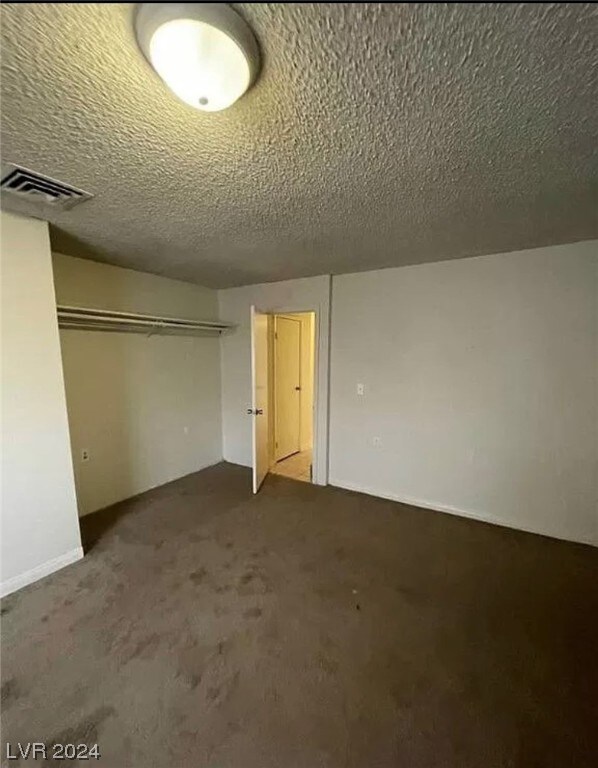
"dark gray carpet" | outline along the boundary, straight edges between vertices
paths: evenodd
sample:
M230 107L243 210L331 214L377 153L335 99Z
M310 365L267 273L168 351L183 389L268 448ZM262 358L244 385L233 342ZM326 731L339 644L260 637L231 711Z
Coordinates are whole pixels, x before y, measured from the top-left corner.
M2 675L3 741L97 742L106 768L399 768L557 768L596 768L598 755L598 551L338 490L271 477L258 497L251 497L247 470L224 463L83 519L86 559L2 601Z

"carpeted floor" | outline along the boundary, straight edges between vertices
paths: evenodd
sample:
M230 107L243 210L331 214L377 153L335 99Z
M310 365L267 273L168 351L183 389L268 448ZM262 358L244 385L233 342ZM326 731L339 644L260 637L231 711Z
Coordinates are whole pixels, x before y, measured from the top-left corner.
M2 601L2 653L3 765L44 765L30 760L5 762L5 742L98 743L101 761L66 761L68 765L103 765L107 768L500 768L596 768L598 757L598 551L334 489L270 476L258 497L250 496L248 470L223 463L83 519L86 559Z

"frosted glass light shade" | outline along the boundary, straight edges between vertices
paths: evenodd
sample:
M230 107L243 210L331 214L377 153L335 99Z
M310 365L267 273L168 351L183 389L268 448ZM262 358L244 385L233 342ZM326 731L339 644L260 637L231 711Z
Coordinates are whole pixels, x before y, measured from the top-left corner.
M242 96L251 85L256 75L259 59L257 44L250 29L239 15L229 6L221 4L186 3L159 4L147 3L142 5L136 19L137 36L141 48L158 75L179 98L191 106L204 111L220 111L230 106Z

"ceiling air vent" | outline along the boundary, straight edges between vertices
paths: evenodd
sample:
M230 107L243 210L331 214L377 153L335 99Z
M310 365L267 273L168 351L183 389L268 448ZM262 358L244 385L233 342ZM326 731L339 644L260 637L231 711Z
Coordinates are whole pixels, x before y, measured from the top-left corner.
M3 192L27 201L48 206L62 210L68 209L94 196L80 189L14 164L4 164L2 168L2 174L0 182L0 188Z

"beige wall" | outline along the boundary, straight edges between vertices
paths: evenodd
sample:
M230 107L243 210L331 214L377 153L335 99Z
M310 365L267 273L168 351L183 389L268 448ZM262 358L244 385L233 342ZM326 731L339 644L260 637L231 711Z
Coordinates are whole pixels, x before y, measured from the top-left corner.
M313 440L313 388L314 366L314 330L313 313L301 313L294 316L299 318L301 325L301 421L300 435L301 450L307 450L312 448Z
M68 411L80 515L86 514L219 461L222 457L221 441L220 368L219 339L202 337L152 336L61 329L60 335L64 365ZM217 292L190 284L76 258L55 254L53 258L57 299L62 304L204 319L217 319ZM89 461L82 461L82 450L89 450Z
M48 223L1 212L2 395L2 430L1 591L7 594L82 557L70 447L52 274Z
M580 542L598 542L598 281L598 241L334 277L332 295L330 451L330 480L332 484ZM364 396L357 395L357 383L365 384Z

